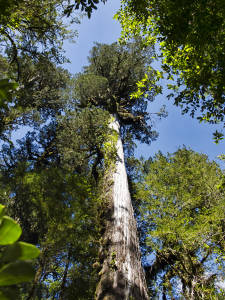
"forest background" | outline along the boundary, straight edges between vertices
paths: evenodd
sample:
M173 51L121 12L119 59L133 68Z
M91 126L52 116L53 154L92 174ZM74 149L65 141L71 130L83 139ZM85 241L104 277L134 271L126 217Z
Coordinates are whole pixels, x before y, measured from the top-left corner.
M71 38L77 42L73 45L63 41L61 45L72 62L69 66L58 51L55 31L61 38L68 33L50 22L50 34L46 40L36 23L29 35L25 24L23 38L11 36L8 31L19 28L20 15L11 18L7 29L7 18L2 20L3 50L8 41L10 45L5 53L8 60L1 57L2 78L10 76L20 82L19 88L4 79L1 97L1 136L3 143L1 154L1 201L6 207L7 213L17 220L23 229L22 240L37 245L41 250L33 283L16 286L9 288L10 278L16 283L12 270L18 272L21 263L38 255L29 243L16 242L22 231L11 218L3 216L4 210L1 206L1 230L10 225L17 233L7 246L7 239L2 242L1 255L3 265L0 271L1 294L3 298L22 295L22 299L69 299L73 297L80 299L91 299L98 276L92 268L99 269L97 256L98 244L102 245L101 236L102 227L101 220L104 215L99 209L104 204L99 196L104 189L104 177L108 167L108 154L104 152L110 135L106 113L101 112L100 108L112 109L101 101L105 97L102 87L105 83L99 76L95 56L99 49L110 49L115 56L115 45L108 48L97 44L92 50L89 61L90 67L82 69L88 62L86 58L94 42L113 43L119 36L119 28L112 16L120 6L118 0L104 4L99 2L97 12L86 9L91 19L81 18L81 25L77 25L77 18L73 26L86 43L76 37ZM221 125L199 124L197 120L184 115L166 99L166 82L162 80L163 92L148 109L151 117L151 125L160 135L155 142L154 131L148 131L145 121L144 103L139 102L139 106L141 115L135 116L122 107L117 108L124 126L122 130L130 188L136 217L138 221L141 248L147 274L147 283L152 296L168 299L172 297L191 299L209 297L220 298L224 291L218 291L218 280L222 281L223 267L224 225L223 214L223 174L219 167L208 161L205 156L186 149L177 151L174 157L160 154L146 161L134 159L141 156L148 158L160 150L164 153L173 152L183 145L196 151L207 154L212 160L223 154L224 142L214 143L212 135L215 131L221 129ZM181 227L169 224L180 240L167 239L168 219L161 217L162 223L157 219L159 214L172 216ZM157 113L163 104L167 105L168 117L158 122ZM133 136L142 141L152 141L150 145L145 146L138 144L133 158ZM110 263L111 272L116 271L116 254L112 250ZM72 74L82 71L72 79L66 71L56 67L55 63L64 65ZM34 273L28 268L27 275L19 274L18 278L23 282ZM217 260L218 266L212 269L220 275L208 272L213 259ZM135 125L131 136L125 126L131 124ZM16 97L10 97L7 91L8 87L15 91ZM148 255L153 253L153 266L149 266ZM69 6L65 13L70 16L74 8ZM32 14L24 17L28 23L33 18ZM160 207L164 205L164 198L169 206L160 211ZM160 70L160 62L156 62L153 67ZM196 249L189 243L191 239L196 242ZM181 212L186 201L185 216ZM41 46L32 43L37 38ZM89 105L97 102L98 109ZM187 230L185 234L180 230L183 226ZM198 238L198 232L202 232L202 239ZM77 138L73 136L72 132L78 132ZM178 171L181 180L176 181ZM184 275L178 273L184 267ZM38 53L43 45L43 53ZM93 80L91 88L88 80ZM113 149L109 148L113 159ZM161 178L159 182L154 172ZM100 92L96 99L96 91ZM28 100L32 96L33 103ZM52 41L48 45L48 38ZM148 135L146 139L143 133Z

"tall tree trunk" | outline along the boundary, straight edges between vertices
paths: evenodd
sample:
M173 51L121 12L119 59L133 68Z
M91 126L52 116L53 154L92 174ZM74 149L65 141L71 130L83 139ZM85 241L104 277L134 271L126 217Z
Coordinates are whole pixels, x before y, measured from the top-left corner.
M141 264L141 260L137 230L129 191L124 159L123 146L120 136L118 136L117 145L117 162L111 165L108 176L106 174L105 185L108 189L106 197L107 199L107 210L104 215L105 221L105 231L102 240L102 245L100 253L101 270L99 274L100 280L96 290L96 300L144 300L149 299L147 292L147 288L143 269ZM119 122L114 118L110 125L115 130L119 133Z

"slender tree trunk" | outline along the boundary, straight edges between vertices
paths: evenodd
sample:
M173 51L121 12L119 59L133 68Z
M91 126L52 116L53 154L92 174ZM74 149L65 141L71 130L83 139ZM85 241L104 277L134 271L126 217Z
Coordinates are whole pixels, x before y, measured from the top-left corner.
M66 282L68 274L70 261L71 257L71 248L69 247L68 253L66 261L66 263L63 276L60 288L60 293L59 300L63 300L64 298L65 291L66 287Z
M37 291L37 288L39 283L41 279L42 273L44 268L42 264L40 264L35 275L34 282L33 280L32 286L26 299L27 300L35 299Z
M108 208L104 215L105 221L105 231L102 240L102 247L100 253L100 260L102 268L99 274L100 280L96 290L96 300L144 300L149 299L147 292L147 288L143 269L141 263L138 235L129 191L127 177L124 160L123 146L120 136L118 136L117 145L117 162L111 166L109 173L106 177L105 184L108 188L107 197ZM115 118L110 126L119 133L119 123Z
M36 297L38 286L41 283L42 277L43 274L46 266L46 261L48 257L47 254L48 250L47 246L45 249L44 247L39 257L39 263L34 279L30 290L26 299L27 300L37 299L36 298Z

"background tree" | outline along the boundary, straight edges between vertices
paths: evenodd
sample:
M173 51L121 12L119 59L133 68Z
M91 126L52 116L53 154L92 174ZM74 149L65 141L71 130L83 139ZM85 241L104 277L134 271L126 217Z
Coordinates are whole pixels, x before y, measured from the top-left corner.
M74 22L78 22L79 20L75 13L76 10L80 9L85 11L90 18L92 10L97 8L97 4L100 0L89 1L85 0L79 1L69 1L55 0L50 2L45 0L33 1L34 0L28 1L24 0L20 1L8 0L1 4L0 9L0 42L2 47L7 46L7 54L13 63L16 60L21 51L32 56L40 54L45 54L59 62L62 57L62 44L65 39L69 37L69 33L72 33L67 28L66 22L68 22L65 17L70 17L69 21Z
M41 250L40 258L36 267L36 275L32 285L28 284L22 288L22 294L27 300L32 298L45 299L58 297L62 299L74 299L75 295L79 299L92 299L96 284L97 277L92 265L96 259L99 242L99 222L98 218L100 202L92 170L97 156L95 149L99 143L104 141L104 113L96 110L75 113L67 114L59 120L43 126L40 131L28 132L22 140L18 141L17 147L5 144L1 153L1 201L7 205L10 215L17 219L23 229L22 240L38 244ZM93 136L95 127L98 132ZM99 135L103 136L101 140Z
M192 117L196 115L200 121L206 121L212 123L224 122L224 34L225 22L224 24L225 8L224 1L176 1L152 0L146 1L126 0L122 2L122 7L117 16L120 21L123 28L122 40L124 40L132 36L141 35L145 40L145 44L158 43L162 60L162 68L168 75L167 79L172 80L172 84L167 85L174 91L168 97L175 97L174 103L182 108L183 113L189 112ZM215 138L219 139L223 136L216 131Z
M20 58L20 65L22 66L18 89L14 90L13 97L7 100L3 100L0 110L0 131L2 139L10 139L10 136L13 131L25 125L37 130L48 120L55 119L57 115L61 113L63 105L62 103L66 101L66 97L65 92L66 88L70 86L71 81L71 77L67 71L61 68L56 66L46 58L43 57L34 63L31 58L25 56ZM15 69L6 63L5 67L9 78L13 78Z
M0 4L0 43L1 47L0 56L0 108L2 112L1 121L1 133L6 125L6 130L15 118L21 118L25 110L30 109L34 104L34 98L28 100L27 93L25 99L18 101L18 96L15 102L15 94L20 94L20 98L26 89L29 93L33 89L39 90L39 105L45 106L41 102L45 98L51 99L53 94L49 94L45 85L47 80L52 80L53 76L47 75L48 72L55 68L54 63L58 65L64 63L66 60L62 46L65 39L73 39L76 33L68 29L70 23L79 22L78 15L74 12L80 9L86 12L90 18L92 10L97 8L98 0L92 1L83 0L74 2L57 0L51 1L39 0L41 1L28 1L24 0L20 1L8 0ZM55 95L51 100L52 104L57 101ZM56 83L55 92L58 87L58 94L61 88ZM45 73L40 74L39 67L42 71L45 66ZM53 81L52 86L48 85L51 90L54 86ZM10 118L7 114L11 114Z
M224 294L217 285L224 277L224 190L219 187L223 181L223 173L217 164L208 160L207 156L184 148L171 155L164 156L161 152L145 163L142 182L138 186L137 198L141 200L141 217L146 230L146 246L148 250L146 255L152 254L152 263L146 267L148 282L153 296L162 295L164 300L173 297L189 299L222 299Z
M87 124L96 123L97 128L99 124L96 120L100 120L102 131L98 129L98 140L104 128L103 114L93 113L95 120L91 114L73 114L73 124L69 123L70 116L66 113L72 96L71 87L73 81L69 73L56 65L65 61L62 55L62 42L69 33L63 24L61 17L66 14L66 2L57 1L49 3L45 1L31 2L22 1L18 3L13 2L6 18L2 13L1 34L2 55L0 60L1 76L1 139L4 143L1 152L1 202L7 205L8 212L17 219L23 229L22 240L31 242L40 246L41 252L36 268L37 272L33 283L19 286L23 298L30 299L34 298L45 299L58 297L62 299L69 299L75 296L85 299L91 299L96 285L96 276L92 266L97 252L98 228L97 213L98 198L91 172L96 154L90 145L97 145L97 140L94 141L93 130L80 131L80 127L87 128ZM69 155L62 146L63 142L59 143L60 136L64 137L70 129L77 133L70 141L72 145L76 144L77 148L73 149L75 157L79 157L80 161L69 160ZM30 127L24 138L16 142L12 142L11 133L25 125ZM82 1L82 5L91 6L92 2ZM67 115L63 120L59 118L62 113ZM79 139L79 147L74 141Z

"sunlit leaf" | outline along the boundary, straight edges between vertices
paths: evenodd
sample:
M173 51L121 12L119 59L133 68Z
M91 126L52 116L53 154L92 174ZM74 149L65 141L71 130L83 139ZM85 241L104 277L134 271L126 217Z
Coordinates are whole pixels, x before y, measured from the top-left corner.
M17 241L20 236L22 232L20 225L17 223L11 218L7 216L4 216L2 220L2 222L0 226L0 245L4 245L11 244Z
M5 206L0 204L0 220L2 218L4 214L4 210Z

